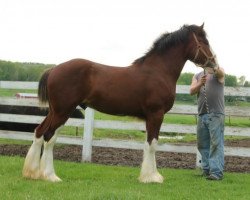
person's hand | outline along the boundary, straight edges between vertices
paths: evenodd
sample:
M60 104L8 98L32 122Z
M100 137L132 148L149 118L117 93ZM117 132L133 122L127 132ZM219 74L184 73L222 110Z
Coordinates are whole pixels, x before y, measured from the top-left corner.
M219 66L215 67L214 66L213 70L215 74L217 74L219 69Z
M206 83L207 75L203 75L199 81L199 85L201 85L201 86L205 84Z

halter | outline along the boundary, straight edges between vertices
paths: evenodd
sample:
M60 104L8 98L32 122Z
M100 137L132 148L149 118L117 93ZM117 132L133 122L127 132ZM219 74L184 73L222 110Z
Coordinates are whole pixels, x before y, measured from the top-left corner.
M214 68L216 66L216 62L215 64L212 60L216 58L216 55L208 56L208 55L204 50L198 40L195 34L193 33L194 38L196 42L197 48L195 56L193 60L194 63L198 66L199 66L203 68L208 67ZM206 62L203 64L197 64L195 63L197 59L200 52L203 53L203 54L206 58ZM208 64L213 65L211 66L207 66Z
M194 63L198 66L202 67L204 70L204 75L206 75L206 71L205 68L210 67L210 68L214 68L217 64L212 61L212 60L216 58L216 55L208 56L207 54L202 47L199 42L195 34L193 33L194 38L196 42L197 48L195 56L193 60ZM204 94L204 98L206 110L209 115L210 111L207 98L206 88L206 84L203 85ZM195 62L197 59L200 52L203 53L203 54L206 58L206 62L203 64L196 64ZM208 66L206 65L210 64L210 66Z

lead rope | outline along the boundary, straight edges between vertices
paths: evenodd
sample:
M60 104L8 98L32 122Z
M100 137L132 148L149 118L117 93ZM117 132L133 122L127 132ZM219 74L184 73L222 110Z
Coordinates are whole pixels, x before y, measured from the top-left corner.
M204 95L206 110L209 115L209 108L207 99L206 88L206 84L203 85L204 91ZM204 75L206 75L206 72L204 68Z

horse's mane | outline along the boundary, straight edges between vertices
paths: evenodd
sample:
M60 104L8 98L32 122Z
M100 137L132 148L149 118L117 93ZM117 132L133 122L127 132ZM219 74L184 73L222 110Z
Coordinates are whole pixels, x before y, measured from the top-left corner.
M168 32L163 34L157 39L155 41L152 46L145 54L145 55L137 59L133 62L133 64L142 63L145 59L147 57L153 54L153 53L160 54L161 54L172 47L180 43L184 43L187 42L188 38L190 32L196 32L199 27L200 26L192 25L185 25L180 28L180 29L173 32L169 33ZM206 35L205 31L202 32L203 36L207 36Z

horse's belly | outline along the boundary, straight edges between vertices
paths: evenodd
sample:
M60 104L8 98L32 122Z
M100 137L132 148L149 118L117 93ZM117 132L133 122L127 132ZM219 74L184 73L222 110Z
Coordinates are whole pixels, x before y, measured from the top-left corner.
M112 99L106 98L100 98L98 99L94 100L96 101L89 102L88 106L89 106L99 111L107 114L123 116L131 116L142 117L143 115L140 105L131 99L129 102L128 99L124 99L110 98Z

